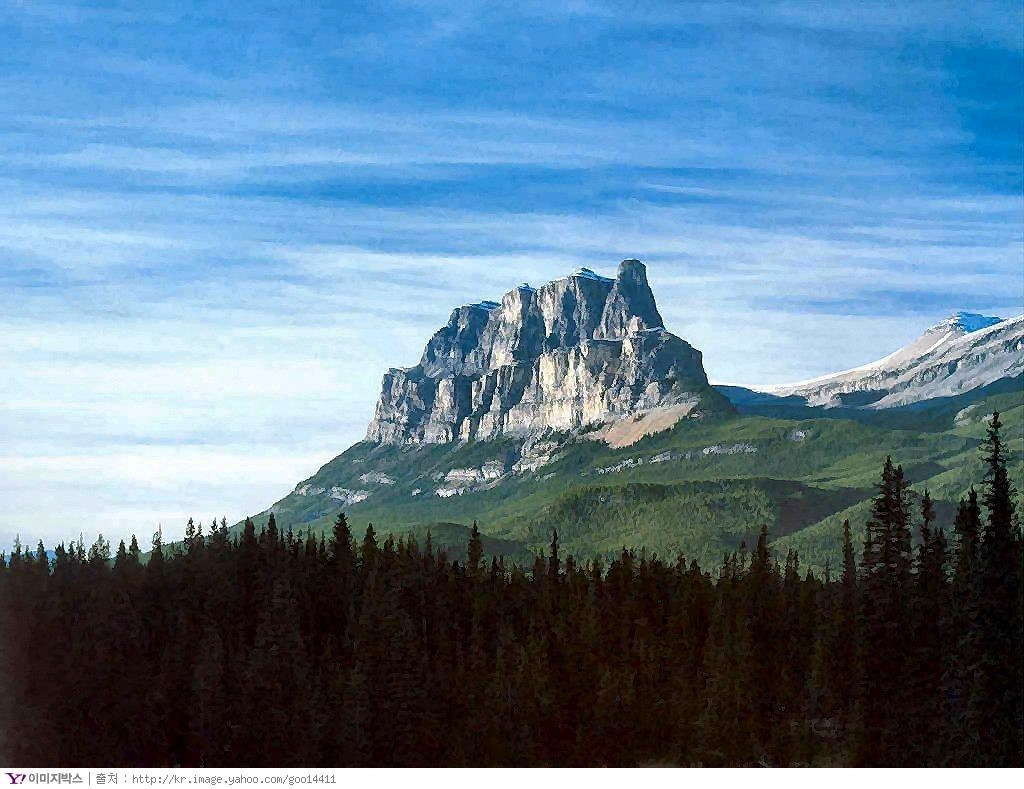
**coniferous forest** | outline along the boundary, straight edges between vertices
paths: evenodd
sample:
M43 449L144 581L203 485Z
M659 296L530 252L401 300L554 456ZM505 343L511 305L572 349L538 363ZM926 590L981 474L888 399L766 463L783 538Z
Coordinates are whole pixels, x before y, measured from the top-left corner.
M937 523L929 497L912 498L901 466L885 462L869 523L846 527L842 565L820 574L802 570L798 556L770 556L765 529L756 545L740 547L714 574L683 557L660 557L626 549L611 563L565 557L554 534L548 554L525 568L486 558L476 529L464 561L453 561L430 544L353 532L341 513L330 538L281 532L273 521L258 534L250 521L239 539L229 535L224 520L210 531L190 524L183 546L162 546L158 536L145 563L138 542L58 545L53 556L17 546L0 566L0 751L9 763L28 766L185 766L742 765L1024 766L1023 543L997 414L984 445L987 475L962 499L954 523Z

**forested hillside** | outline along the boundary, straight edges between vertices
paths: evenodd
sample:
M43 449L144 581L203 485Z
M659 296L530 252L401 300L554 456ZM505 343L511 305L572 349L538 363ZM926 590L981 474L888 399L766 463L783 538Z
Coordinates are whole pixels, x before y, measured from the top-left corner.
M1016 478L1024 471L1024 377L968 393L886 412L816 408L782 416L770 408L741 407L741 415L683 422L619 448L572 433L547 433L526 443L509 439L401 446L358 442L253 519L259 531L273 512L281 529L328 535L339 508L345 510L353 524L373 523L381 536L413 536L422 544L428 529L452 556L464 554L466 537L475 520L485 540L501 541L496 552L527 563L534 553L542 553L556 529L567 552L611 562L624 546L642 546L665 557L681 552L710 570L720 566L723 554L738 549L742 539L752 546L762 525L768 525L771 549L782 557L792 548L817 575L840 564L843 520L862 525L870 513L874 482L887 453L901 459L917 502L927 487L942 518L949 520L969 488L984 472L978 450L984 439L988 415L1000 411ZM241 535L244 519L231 528L233 538Z
M356 541L343 514L337 515L331 539L280 532L273 518L259 534L251 521L236 540L223 522L210 534L191 526L184 547L169 549L156 540L148 563L141 563L139 545L59 545L51 562L41 544L34 553L19 548L0 565L0 684L1 752L9 762L30 766L551 765L1024 765L1022 754L1022 542L998 415L988 424L980 491L962 499L952 522L937 521L929 494L912 504L904 470L886 459L866 523L845 526L842 564L823 573L803 570L797 554L773 557L764 528L750 547L731 553L715 576L684 556L658 558L637 545L609 563L566 556L555 533L546 555L523 568L497 555L488 560L476 528L460 561L412 538L378 540L371 527Z

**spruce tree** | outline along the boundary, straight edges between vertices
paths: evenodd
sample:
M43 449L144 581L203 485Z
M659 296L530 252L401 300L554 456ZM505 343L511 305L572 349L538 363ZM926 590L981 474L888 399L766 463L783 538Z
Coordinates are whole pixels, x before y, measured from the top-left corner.
M361 547L360 552L360 557L362 569L364 574L368 573L375 567L379 553L379 549L376 538L376 534L371 522L367 527Z
M269 516L266 528L261 536L263 541L272 549L276 548L280 538L275 515L272 511Z
M158 532L155 532L152 538L152 544L149 562L147 566L153 573L162 570L165 559L163 551L162 530L158 528Z
M333 526L326 564L329 574L327 585L328 592L327 607L319 616L321 625L331 629L346 649L350 646L355 619L355 603L356 561L353 549L353 537L344 512L339 512Z
M971 717L980 724L982 763L987 766L1021 766L1024 762L1021 737L1024 730L1024 654L1022 650L1022 589L1020 535L1015 518L1014 489L1007 471L1007 451L1000 432L1002 425L997 411L988 425L986 439L982 446L986 467L982 500L987 512L982 531L979 554L979 617L984 634L976 672L972 701L974 713Z
M481 562L483 554L483 549L481 537L476 521L474 520L472 528L471 535L467 550L467 568L471 578L475 578L479 575Z
M354 564L354 555L352 549L352 533L348 524L347 518L344 512L339 512L332 527L332 534L329 549L329 564L336 572L345 573L351 570Z
M857 675L856 660L857 636L857 585L855 552L848 520L844 520L842 534L842 571L838 580L825 582L819 594L820 602L816 641L816 665L811 690L817 701L816 708L823 716L822 724L837 735L841 727L849 723Z
M128 553L129 557L134 563L138 563L141 553L140 547L135 534L132 534L130 544L128 548Z
M935 514L933 502L926 489L921 502L920 540L915 567L914 593L910 612L913 626L909 636L911 651L909 668L910 696L916 720L911 733L907 756L908 762L917 765L936 764L940 756L939 745L941 741L943 710L939 702L942 696L946 630L948 619L947 551L942 529L933 529Z
M856 576L857 572L854 547L853 544L849 520L845 518L842 528L842 546L843 568L841 579L844 589L852 587L856 584Z
M843 719L846 723L852 713L859 667L857 663L857 645L860 640L860 632L858 628L858 597L857 570L849 521L844 519L843 530L843 573L840 580L841 586L838 615L839 650L837 656L836 687Z
M559 540L557 530L553 530L548 563L548 571L550 579L554 583L558 583L561 575L561 564L559 556Z
M251 518L247 517L244 523L242 537L236 553L236 575L241 593L241 611L243 642L249 648L253 643L258 622L259 602L261 593L260 552L260 545L256 535L255 524Z
M116 570L123 570L128 561L128 554L123 538L119 542L117 551L115 557L114 566Z
M979 612L980 598L979 547L981 528L981 513L976 490L972 486L966 499L961 499L954 521L955 554L950 595L951 599L949 621L951 652L944 679L946 706L944 717L947 728L944 744L947 750L947 764L974 764L980 752L979 734L980 724L973 719L974 712L981 712L970 703L972 687L977 669L983 633Z
M895 466L888 456L883 466L879 491L872 503L872 517L868 523L862 566L863 584L861 617L859 709L856 762L864 766L897 766L903 764L907 732L907 660L903 643L908 627L907 605L911 579L911 545L907 485L901 466Z
M735 668L749 673L754 694L750 701L752 736L763 754L767 748L774 726L785 726L785 722L777 720L783 682L784 664L792 655L786 655L786 610L778 567L768 549L768 525L762 525L748 571L744 572L741 565L738 571L743 578L742 585L737 591L744 607L743 625L748 632L748 666Z

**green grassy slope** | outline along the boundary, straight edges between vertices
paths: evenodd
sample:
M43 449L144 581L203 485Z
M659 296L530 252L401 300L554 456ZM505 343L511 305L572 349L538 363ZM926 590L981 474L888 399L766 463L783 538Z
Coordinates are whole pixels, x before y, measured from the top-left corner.
M840 412L795 419L752 414L682 423L621 450L564 435L548 437L560 447L550 462L536 469L470 485L461 495L439 498L436 489L461 485L445 480L448 471L510 464L517 456L517 442L506 440L460 445L401 447L356 444L305 481L307 495L290 494L272 508L282 528L327 530L338 511L344 508L358 536L369 521L379 533L412 534L422 541L429 527L433 540L458 552L474 519L489 540L488 551L516 557L545 550L553 528L559 531L565 550L580 556L609 554L626 546L671 555L681 552L711 568L744 540L751 546L762 523L768 525L776 551L798 550L806 567L838 566L841 524L848 517L859 541L882 464L887 454L902 465L915 490L928 489L937 502L942 525L971 484L981 483L983 470L978 451L985 432L984 417L996 408L1003 414L1004 434L1013 457L1012 478L1024 480L1024 395L1020 379L975 393L902 410L909 428L900 428L896 412L865 417L863 412ZM350 504L338 499L354 491L366 499ZM258 527L267 521L265 512L256 518Z
M1002 434L1009 453L1011 479L1019 484L1024 483L1024 407L1021 394L1003 393L980 399L948 433L965 439L969 442L963 451L942 458L941 462L930 465L903 464L913 492L919 495L926 490L936 500L937 524L949 532L957 504L972 485L979 488L986 469L978 449L984 438L987 424L985 418L995 410L999 410L1003 428ZM777 539L773 544L777 551L796 550L805 562L812 566L821 567L827 559L836 568L840 553L843 520L849 519L856 539L860 539L865 524L870 515L870 500L866 499L849 508L828 516L798 533ZM900 462L899 453L892 452L894 459Z

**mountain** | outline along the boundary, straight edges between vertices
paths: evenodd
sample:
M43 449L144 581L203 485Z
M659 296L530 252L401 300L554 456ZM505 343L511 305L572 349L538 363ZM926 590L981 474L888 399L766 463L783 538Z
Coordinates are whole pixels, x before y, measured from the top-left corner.
M907 405L935 398L954 396L1024 372L1024 315L1008 320L962 312L958 312L946 320L928 329L916 340L882 359L860 367L793 384L757 387L751 389L771 396L799 398L808 405L830 407L846 406L873 409L883 409Z
M525 284L506 293L499 302L484 301L454 309L448 321L428 342L417 366L391 369L385 375L374 418L368 427L366 440L380 444L428 444L534 435L547 430L575 430L604 424L641 412L656 412L666 427L681 417L695 418L733 411L728 401L709 386L699 351L665 329L642 263L637 260L623 260L613 280L585 268L535 289Z
M665 329L641 262L626 260L612 279L584 269L535 289L523 284L500 299L459 307L429 340L416 366L388 370L366 438L337 456L254 520L261 527L273 511L280 528L324 532L343 509L356 530L371 521L379 534L426 536L453 555L463 555L471 524L478 522L488 552L529 563L532 553L544 551L556 529L566 554L609 557L628 545L717 567L725 553L754 544L761 525L768 525L774 551L797 550L805 567L839 567L842 520L862 530L885 455L901 463L916 492L930 491L941 520L948 521L960 497L983 476L977 453L992 409L1002 412L1013 477L1019 481L1024 471L1024 381L1021 338L1023 318L1004 321L961 313L926 332L920 339L874 364L814 381L766 391L708 386L700 352Z

